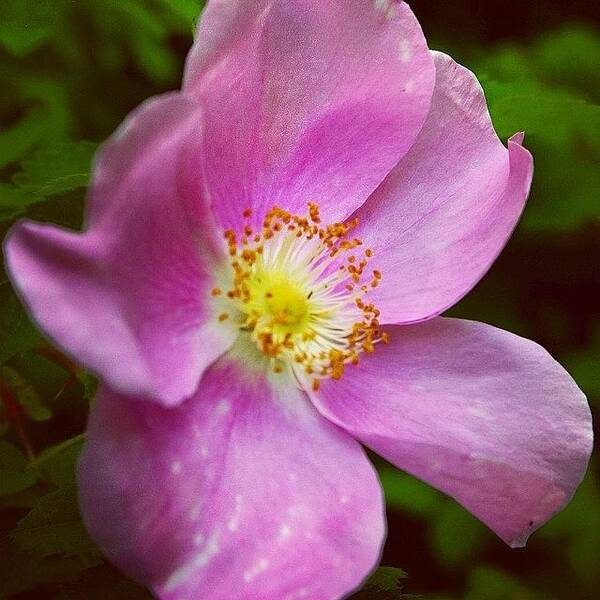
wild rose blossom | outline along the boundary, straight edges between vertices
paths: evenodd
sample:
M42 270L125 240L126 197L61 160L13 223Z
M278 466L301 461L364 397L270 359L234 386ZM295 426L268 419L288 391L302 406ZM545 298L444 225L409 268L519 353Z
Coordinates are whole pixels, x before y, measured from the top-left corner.
M12 279L41 328L58 344L101 377L102 385L91 412L86 446L79 467L81 509L88 529L110 559L164 600L319 600L339 598L356 587L377 563L385 533L384 504L378 480L360 444L455 498L512 546L523 546L529 535L568 502L584 473L592 446L591 415L583 395L565 371L537 344L484 324L438 317L473 287L501 251L521 215L532 178L532 159L518 134L504 147L494 132L481 89L473 75L446 55L428 50L420 27L406 4L391 0L212 0L206 9L187 64L182 91L153 99L135 111L97 156L83 234L25 221L15 226L5 249Z

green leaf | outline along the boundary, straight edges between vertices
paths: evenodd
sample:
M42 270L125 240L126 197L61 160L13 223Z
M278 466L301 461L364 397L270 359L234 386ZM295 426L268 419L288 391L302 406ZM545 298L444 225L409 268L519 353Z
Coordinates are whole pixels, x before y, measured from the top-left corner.
M59 600L152 600L151 594L142 587L127 579L114 569L107 565L100 565L84 572L78 581L62 586L62 594Z
M94 398L98 385L98 380L95 376L88 372L82 369L77 369L77 377L80 382L83 386L84 390L83 394L83 398L89 402Z
M56 445L45 449L30 466L32 468L41 468L52 482L59 487L67 487L75 484L75 465L85 441L85 434L81 434Z
M84 569L98 563L98 559L84 561L78 557L68 557L56 556L44 558L19 549L6 539L0 541L0 587L0 599L12 598L14 594L35 589L40 584L60 583L77 580Z
M185 31L188 32L192 23L197 19L204 2L200 0L160 0L160 2L166 9L179 17L182 23L184 23L186 27Z
M584 93L594 93L598 102L600 90L600 71L597 67L600 63L600 35L598 31L581 24L571 24L558 31L545 34L534 46L533 55L538 73L542 73L545 79L562 86L568 86Z
M146 34L135 36L139 38L148 37L161 38L168 33L164 23L155 12L146 3L139 0L127 0L127 3L120 0L105 0L106 6L115 10L115 14L121 13L118 18L125 21L129 21L137 28L139 33Z
M368 580L360 591L351 596L350 600L400 600L407 597L402 592L402 580L408 576L402 569L390 567L379 567Z
M600 355L600 326L598 326L596 331L588 348L561 356L561 361L578 384L592 402L597 402L600 398L600 371L598 368L598 358Z
M407 575L402 569L393 567L379 567L369 579L365 587L369 587L386 591L391 591L401 589L401 580L405 579Z
M32 471L27 469L27 461L25 457L17 448L7 441L0 440L0 494L2 496L19 492L26 489L35 483L36 479L36 474Z
M472 571L468 593L464 596L465 600L505 600L509 599L522 600L542 600L542 597L530 590L509 574L497 569L489 567L477 567ZM552 596L543 595L544 600L551 600Z
M39 395L32 385L27 382L15 369L7 366L0 367L0 377L3 381L11 390L14 394L17 401L25 411L30 418L36 421L44 421L49 419L52 415L51 411L42 401Z
M511 83L517 82L522 83L527 82L533 86L542 86L551 91L561 90L575 93L579 96L598 102L600 87L600 73L598 67L600 60L600 37L599 32L583 24L569 24L557 31L547 32L532 44L526 46L505 44L491 49L487 48L482 52L476 72L480 74L484 73L499 81Z
M579 582L584 582L591 587L597 584L598 579L597 560L600 553L600 521L597 517L600 513L600 488L598 479L596 475L598 466L597 461L592 460L586 477L576 492L574 497L570 504L539 531L538 536L543 539L544 546L553 545L558 545L565 548L567 559Z
M537 135L548 140L565 142L573 131L593 136L600 134L600 107L589 103L582 99L567 97L563 94L544 90L540 93L533 93L519 90L517 86L491 82L488 87L496 99L490 102L490 109L495 127L500 137L507 137L518 131L524 131L529 135ZM500 91L500 86L506 89ZM512 89L511 93L505 88Z
M17 72L13 76L15 85L20 91L19 105L27 105L31 103L43 107L46 128L45 135L46 143L57 143L66 139L73 129L73 112L70 104L69 89L65 86L65 82L42 72L28 73Z
M92 160L97 146L90 142L66 142L60 143L40 149L34 153L33 157L22 162L22 171L16 174L13 179L15 183L21 190L43 197L51 196L87 186L89 180Z
M550 88L534 80L519 80L501 81L488 76L480 77L486 93L486 97L494 125L499 136L505 138L518 131L524 131L528 135L536 135L548 140L565 142L573 131L595 138L600 131L600 107L574 95L570 90L558 88Z
M30 513L20 520L17 527L11 534L11 539L22 549L43 557L58 554L69 556L93 557L101 554L89 537L82 523L79 511L75 486L69 486L57 490L39 498Z
M30 510L36 502L40 491L33 487L27 487L29 488L13 493L4 495L0 495L0 511L6 508L13 508Z
M532 195L523 216L521 226L528 231L571 231L587 223L600 220L600 170L597 165L600 160L600 146L595 149L588 136L573 133L571 141L567 143L533 139L525 145L530 145L536 161Z
M178 64L173 54L167 50L161 40L156 40L150 37L140 37L130 39L132 54L138 66L150 80L160 85L175 81L178 71Z
M379 474L381 483L384 490L387 505L394 508L399 509L416 516L421 516L430 514L438 508L443 502L443 497L430 486L409 475L391 467L386 466L379 468Z
M458 567L480 551L486 539L487 532L482 524L458 504L452 501L448 501L440 512L436 514L431 527L430 533L432 549L437 555L441 563L453 567Z
M0 7L0 45L12 54L18 57L24 56L34 51L53 35L60 20L62 9L60 2L45 2L37 0L2 0Z
M27 113L18 121L10 127L0 132L0 168L19 160L40 142L48 134L48 116L46 111L40 108L36 108ZM2 198L0 195L0 214L4 210Z
M17 354L32 348L40 341L40 335L38 331L32 323L20 302L15 295L8 281L0 283L0 330L2 337L2 342L0 345L0 364L5 362Z
M34 204L44 199L28 193L12 185L0 183L0 221L9 221L23 214L31 204Z

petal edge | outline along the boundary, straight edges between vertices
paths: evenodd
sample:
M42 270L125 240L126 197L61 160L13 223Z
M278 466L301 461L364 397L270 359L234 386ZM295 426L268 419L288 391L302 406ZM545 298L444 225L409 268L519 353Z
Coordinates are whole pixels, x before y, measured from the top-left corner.
M312 399L323 414L391 462L453 497L496 532L508 544L516 547L524 545L528 536L567 504L584 476L591 452L593 435L590 410L584 395L564 369L542 348L533 342L485 324L455 319L437 318L422 324L388 327L392 340L389 345L347 372L340 382L326 382Z

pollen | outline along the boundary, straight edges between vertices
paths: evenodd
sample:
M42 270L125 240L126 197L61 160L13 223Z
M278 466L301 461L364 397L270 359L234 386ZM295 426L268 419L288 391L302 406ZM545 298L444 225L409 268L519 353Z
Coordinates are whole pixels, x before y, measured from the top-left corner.
M222 296L228 311L220 314L218 320L236 324L241 332L251 336L259 349L271 362L271 368L274 373L288 372L301 387L318 391L322 379L340 380L347 368L358 364L362 353L373 353L379 342L388 343L387 334L381 331L379 321L380 312L366 297L368 292L380 284L383 274L377 269L366 269L374 252L369 248L363 250L361 240L351 235L359 221L322 224L318 204L309 202L306 215L296 215L276 206L267 212L260 227L251 226L249 221L254 214L249 208L242 212L245 222L238 235L233 229L223 232L230 259L230 285L212 290L212 296Z

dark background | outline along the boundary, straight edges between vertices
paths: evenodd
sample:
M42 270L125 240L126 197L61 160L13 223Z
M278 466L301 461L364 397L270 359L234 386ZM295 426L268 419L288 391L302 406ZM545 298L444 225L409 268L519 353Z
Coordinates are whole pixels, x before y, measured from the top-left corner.
M497 132L504 139L517 130L526 130L526 143L536 158L536 174L530 203L513 239L482 283L451 314L494 324L539 342L567 367L588 396L596 418L600 401L600 251L600 61L599 4L594 2L460 0L444 3L414 0L411 4L433 48L443 49L475 71L485 87ZM200 2L193 0L60 0L48 1L2 0L0 7L0 239L15 219L24 215L76 227L80 224L87 170L96 144L108 136L131 109L153 94L178 87ZM12 470L10 485L0 486L0 598L110 599L147 597L103 562L81 529L74 500L72 471L95 382L43 342L23 313L4 274L0 273L0 467ZM458 505L413 479L379 462L389 507L389 535L382 563L407 570L406 591L432 599L593 599L600 588L600 490L597 460L593 460L589 473L570 506L532 537L526 549L510 550Z
M582 0L567 0L563 2L551 2L547 0L515 0L508 2L501 0L455 0L451 2L434 3L423 0L415 0L409 4L418 16L424 28L430 30L431 34L454 40L470 40L478 43L508 41L528 42L549 29L560 27L569 22L586 21L591 25L597 25L600 18L600 8L598 3Z

